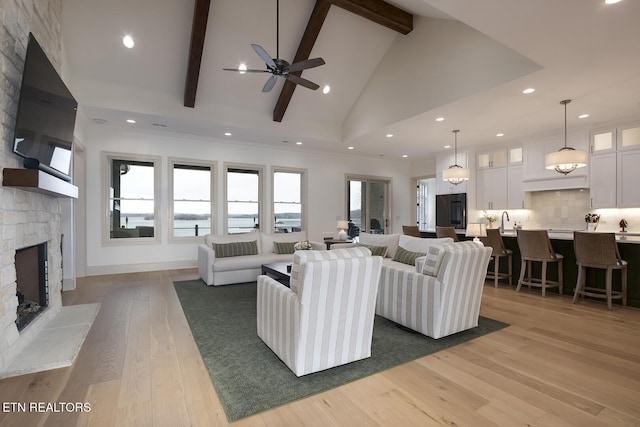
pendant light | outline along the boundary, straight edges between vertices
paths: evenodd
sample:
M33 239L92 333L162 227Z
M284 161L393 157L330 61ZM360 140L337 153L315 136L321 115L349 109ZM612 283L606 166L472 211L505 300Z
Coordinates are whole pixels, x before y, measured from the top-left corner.
M587 152L583 150L576 150L573 148L567 146L567 109L566 105L572 101L568 99L560 102L560 104L564 105L564 147L558 151L546 155L545 160L545 165L546 169L555 170L560 173L566 175L578 168L585 167L587 164Z
M470 176L470 172L468 168L465 168L457 164L457 135L460 130L452 130L455 136L454 151L454 165L450 166L448 169L443 171L443 180L447 181L452 184L457 185L463 182L468 180Z

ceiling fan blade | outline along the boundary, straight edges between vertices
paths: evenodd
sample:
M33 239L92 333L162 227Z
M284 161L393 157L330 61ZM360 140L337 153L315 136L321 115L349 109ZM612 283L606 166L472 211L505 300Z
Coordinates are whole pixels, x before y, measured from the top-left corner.
M286 79L294 83L305 87L310 89L315 90L319 88L319 85L310 81L295 75L289 74L283 77L287 78Z
M235 68L223 68L223 70L227 71L231 71L241 73L271 73L271 71L269 70L262 70L248 69L244 70Z
M268 67L275 69L278 68L276 64L269 54L259 45L255 44L251 44L251 45L254 50L263 60Z
M277 76L276 75L272 75L266 82L262 90L263 93L266 93L271 91L275 85L277 80Z
M313 58L315 59L310 59L302 61L292 64L288 67L288 72L295 72L316 67L320 66L325 64L325 61L321 58Z

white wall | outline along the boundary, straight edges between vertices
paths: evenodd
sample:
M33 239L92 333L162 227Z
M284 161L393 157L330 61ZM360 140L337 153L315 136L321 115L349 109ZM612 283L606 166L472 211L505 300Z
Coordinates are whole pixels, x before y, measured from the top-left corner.
M345 218L346 188L345 174L352 174L391 178L390 199L392 232L401 232L401 226L410 222L411 193L407 191L411 183L409 162L305 151L304 147L283 144L282 150L243 143L168 134L140 133L120 130L103 125L90 124L85 127L84 141L87 161L86 230L86 249L87 275L192 267L196 265L197 243L176 243L168 241L168 158L173 157L187 159L217 161L215 228L218 233L222 231L223 199L223 162L245 163L265 166L266 189L264 203L268 214L271 201L271 166L305 168L308 172L308 223L309 239L321 241L323 232L335 232L337 218ZM161 227L159 244L136 244L124 241L116 246L112 244L104 246L102 237L105 214L104 189L107 184L103 181L105 173L101 155L102 151L157 156L162 156L161 173Z

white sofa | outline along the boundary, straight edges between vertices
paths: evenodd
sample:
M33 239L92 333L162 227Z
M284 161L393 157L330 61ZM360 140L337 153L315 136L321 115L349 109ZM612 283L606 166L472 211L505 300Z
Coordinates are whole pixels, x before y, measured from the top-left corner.
M300 376L370 357L376 300L382 261L380 256L372 256L368 249L360 247L346 249L297 251L294 256L290 288L267 276L259 275L257 286L257 334L296 375Z
M262 232L257 231L244 234L228 235L206 235L204 244L198 245L198 271L201 278L206 284L215 286L256 281L261 272L261 266L268 263L292 261L294 254L281 254L275 253L274 242L296 242L308 240L306 232L282 233L269 234ZM257 246L257 254L222 257L217 257L213 248L214 244L221 244L247 242L255 242ZM311 242L314 249L325 249L325 244Z

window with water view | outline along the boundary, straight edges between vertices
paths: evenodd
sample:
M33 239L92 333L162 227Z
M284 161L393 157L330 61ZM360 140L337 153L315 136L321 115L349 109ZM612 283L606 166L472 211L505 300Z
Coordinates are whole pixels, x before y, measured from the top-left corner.
M172 216L173 222L172 229L173 237L188 237L203 236L212 232L212 184L212 166L190 164L174 163L172 168L173 174L173 212Z
M261 169L243 168L228 167L226 172L227 226L227 230L229 234L246 233L260 228L260 193L262 185L261 180L262 176Z

